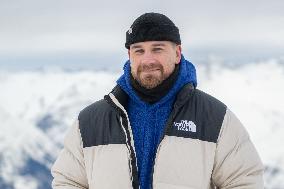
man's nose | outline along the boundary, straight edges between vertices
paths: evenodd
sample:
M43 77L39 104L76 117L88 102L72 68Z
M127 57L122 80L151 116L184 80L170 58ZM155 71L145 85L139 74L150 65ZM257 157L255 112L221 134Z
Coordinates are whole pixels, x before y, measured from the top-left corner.
M144 64L151 64L155 63L155 59L152 53L148 51L146 51L143 56L142 59L141 63Z

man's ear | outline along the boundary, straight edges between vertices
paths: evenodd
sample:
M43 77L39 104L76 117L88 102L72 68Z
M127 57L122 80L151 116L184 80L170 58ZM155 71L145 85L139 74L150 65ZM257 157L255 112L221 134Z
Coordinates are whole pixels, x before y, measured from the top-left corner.
M130 50L128 48L128 56L130 60Z
M181 52L182 50L181 45L177 45L176 48L176 64L178 64L181 60Z

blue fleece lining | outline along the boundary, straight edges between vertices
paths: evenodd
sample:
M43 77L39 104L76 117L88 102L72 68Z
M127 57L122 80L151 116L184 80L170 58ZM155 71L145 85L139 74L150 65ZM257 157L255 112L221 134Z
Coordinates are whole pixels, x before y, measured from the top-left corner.
M129 98L127 110L133 134L136 153L137 157L140 188L143 189L151 189L151 177L155 154L159 141L163 134L164 128L167 120L172 110L172 106L174 102L176 95L182 87L188 83L192 83L196 87L197 83L196 78L196 71L194 65L188 61L182 56L181 60L180 65L179 75L174 85L166 95L160 100L154 104L150 104L141 100L137 95L130 83L130 73L131 75L130 66L130 62L129 60L125 63L124 68L124 73L117 81L118 85L128 94Z

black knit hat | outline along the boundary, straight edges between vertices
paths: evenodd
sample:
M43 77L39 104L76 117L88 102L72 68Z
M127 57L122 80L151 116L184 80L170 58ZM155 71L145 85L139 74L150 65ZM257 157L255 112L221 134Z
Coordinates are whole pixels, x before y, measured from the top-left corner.
M171 20L166 16L162 14L156 13L145 13L136 19L133 23L130 28L126 33L126 41L125 46L128 50L130 47L130 45L138 42L151 41L171 41L177 44L181 44L179 30Z

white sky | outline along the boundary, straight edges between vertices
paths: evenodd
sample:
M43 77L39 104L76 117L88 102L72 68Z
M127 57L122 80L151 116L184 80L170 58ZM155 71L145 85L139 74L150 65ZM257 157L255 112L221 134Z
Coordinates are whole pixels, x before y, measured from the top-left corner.
M180 30L183 47L184 49L193 48L205 48L224 47L229 48L233 46L244 47L261 47L269 49L273 48L278 49L284 47L284 1L280 0L208 0L201 0L197 1L189 0L156 0L158 1L149 0L138 1L128 0L120 1L76 0L0 0L0 58L12 56L39 56L48 54L82 52L111 53L115 52L120 54L125 53L124 45L125 39L125 33L135 19L142 14L146 12L157 12L164 13L174 21Z

